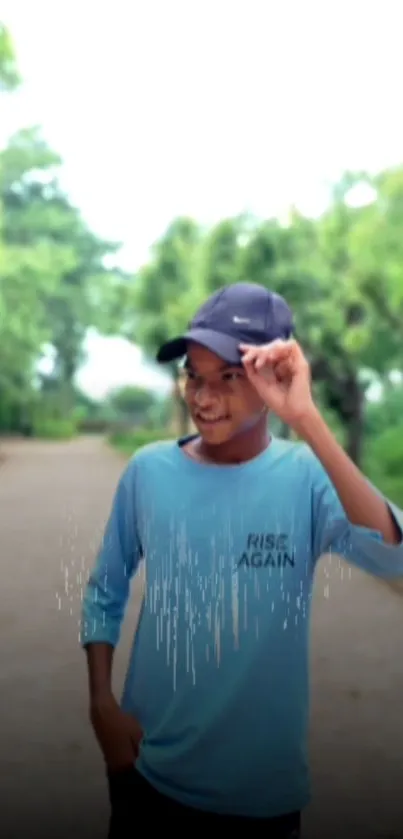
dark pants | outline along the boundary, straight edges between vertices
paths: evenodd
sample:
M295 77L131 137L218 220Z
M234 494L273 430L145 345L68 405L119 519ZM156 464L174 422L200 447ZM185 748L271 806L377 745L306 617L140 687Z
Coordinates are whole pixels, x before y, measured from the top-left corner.
M267 839L300 839L300 813L296 812L279 817L264 819L252 819L244 817L221 815L209 813L185 806L162 794L149 784L135 768L130 767L124 770L108 774L111 809L111 816L108 839L128 839L133 837L136 826L140 829L141 824L163 828L172 827L227 828L244 826L248 831L248 836L263 836Z

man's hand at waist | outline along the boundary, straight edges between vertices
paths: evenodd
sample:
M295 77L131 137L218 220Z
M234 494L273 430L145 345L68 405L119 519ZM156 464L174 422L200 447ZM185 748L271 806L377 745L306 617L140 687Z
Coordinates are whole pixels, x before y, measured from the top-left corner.
M136 719L122 710L112 693L103 693L93 698L90 707L90 716L92 725L108 769L112 771L118 770L134 764L137 758L140 744L143 734L142 730Z

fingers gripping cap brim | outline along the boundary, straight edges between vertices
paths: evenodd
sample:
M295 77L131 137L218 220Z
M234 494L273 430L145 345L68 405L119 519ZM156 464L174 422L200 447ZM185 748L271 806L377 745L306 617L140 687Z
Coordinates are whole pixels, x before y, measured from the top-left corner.
M241 363L241 354L239 348L239 341L233 337L207 329L193 329L183 335L168 342L161 347L157 355L157 361L161 363L168 363L179 359L186 355L188 342L194 342L204 347L217 355L225 361L231 364L237 365Z

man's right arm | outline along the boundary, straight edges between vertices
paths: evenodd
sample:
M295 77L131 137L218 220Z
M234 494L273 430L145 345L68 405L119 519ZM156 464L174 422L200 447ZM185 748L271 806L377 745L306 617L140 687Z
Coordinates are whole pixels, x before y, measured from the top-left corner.
M132 461L121 479L118 486L95 565L91 572L84 595L81 624L81 644L87 651L90 695L90 705L108 700L112 693L112 669L113 653L120 636L121 627L129 595L131 579L137 568L142 554L137 533L134 491L134 465Z

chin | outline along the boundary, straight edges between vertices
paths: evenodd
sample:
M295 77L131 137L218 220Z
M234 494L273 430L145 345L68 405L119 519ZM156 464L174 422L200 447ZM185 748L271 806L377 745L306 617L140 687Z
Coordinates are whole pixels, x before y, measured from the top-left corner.
M198 420L192 419L200 435L204 441L210 445L221 445L229 441L234 436L234 430L231 424L227 422L220 422L211 425L202 423Z

